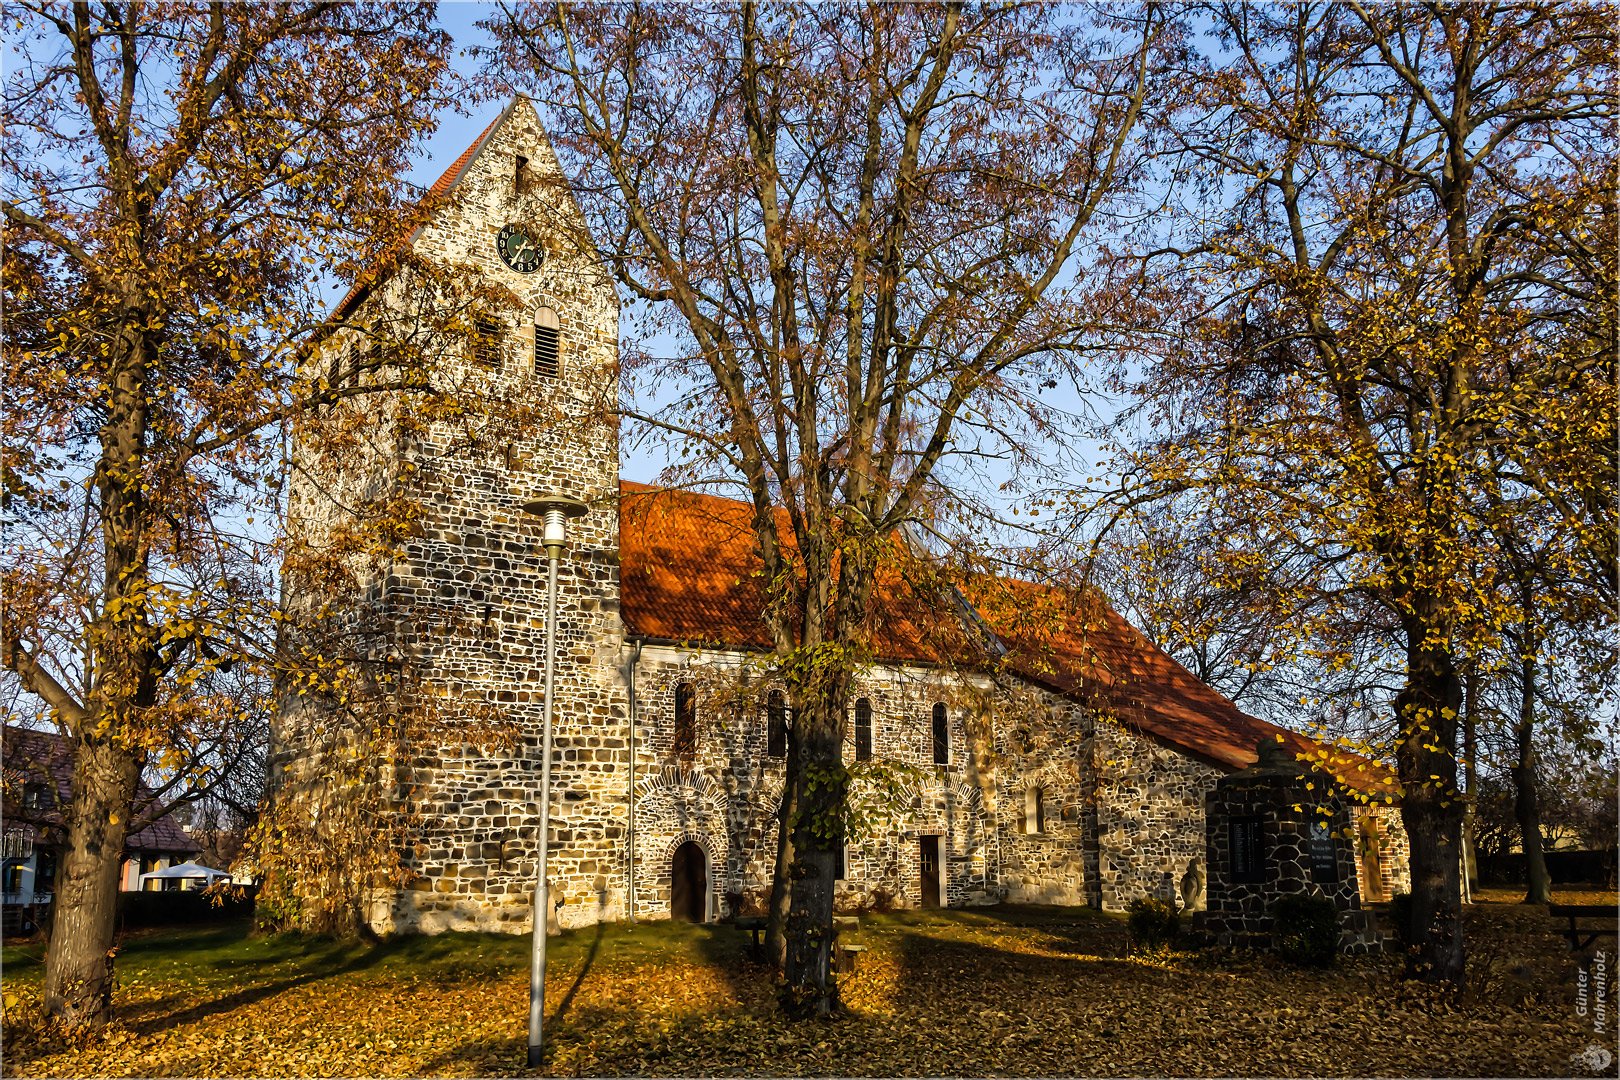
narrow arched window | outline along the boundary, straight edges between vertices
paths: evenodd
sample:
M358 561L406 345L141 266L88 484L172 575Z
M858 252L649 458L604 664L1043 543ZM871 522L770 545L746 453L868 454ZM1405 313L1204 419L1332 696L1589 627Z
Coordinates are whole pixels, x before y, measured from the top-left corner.
M684 757L689 757L695 753L697 742L696 696L693 684L683 681L676 686L674 698L674 749L677 754Z
M948 723L946 706L942 703L934 703L932 713L933 760L935 764L945 765L949 763L949 740Z
M1037 786L1031 786L1025 789L1024 825L1023 833L1033 835L1044 832L1044 789Z
M855 756L857 761L871 760L873 743L872 720L872 708L869 699L862 697L855 702Z
M557 313L552 307L541 307L536 312L534 330L534 371L539 378L556 379L560 373L560 321Z
M787 752L787 708L783 693L779 690L772 690L768 696L767 711L767 752L770 757L785 757Z

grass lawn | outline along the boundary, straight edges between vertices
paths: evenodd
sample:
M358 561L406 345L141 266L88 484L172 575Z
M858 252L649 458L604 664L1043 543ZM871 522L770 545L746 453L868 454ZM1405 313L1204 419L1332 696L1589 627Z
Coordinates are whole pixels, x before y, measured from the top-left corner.
M1594 1040L1574 1006L1575 964L1544 909L1517 906L1508 894L1490 894L1468 912L1475 971L1460 1001L1399 983L1394 958L1349 960L1328 971L1302 971L1262 955L1205 952L1155 959L1126 956L1122 922L1087 910L1013 907L864 917L856 939L868 946L857 971L843 979L847 1016L828 1023L788 1024L779 1017L765 972L744 958L744 935L730 927L655 923L571 932L552 942L548 1003L548 1072L566 1075L1385 1075L1564 1076L1581 1073L1571 1058ZM245 924L131 936L118 954L117 1026L95 1045L68 1046L32 1025L41 972L38 946L3 950L6 1076L169 1075L351 1076L524 1074L528 938L463 934L368 944L249 934ZM1589 893L1559 898L1597 904L1615 899Z

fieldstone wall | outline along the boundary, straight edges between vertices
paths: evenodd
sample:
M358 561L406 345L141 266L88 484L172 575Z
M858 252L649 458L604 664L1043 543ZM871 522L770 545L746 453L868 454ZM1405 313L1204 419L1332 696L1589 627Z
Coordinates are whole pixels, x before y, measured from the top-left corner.
M1174 904L1189 870L1207 874L1205 843L1205 799L1224 771L1192 756L1173 750L1105 716L1093 722L1088 749L1093 788L1089 801L1095 809L1095 845L1097 865L1092 902L1106 910L1123 910L1132 899L1153 895Z
M668 915L673 851L685 839L698 838L710 855L715 912L762 912L769 895L786 759L769 755L767 695L780 686L767 677L762 656L647 645L636 668L637 779L635 888L638 915ZM994 830L988 822L983 784L988 774L976 762L968 732L974 720L964 702L972 699L960 685L925 670L875 667L859 676L851 700L866 699L872 705L872 759L857 762L852 724L846 734L845 758L853 773L852 799L859 828L845 847L845 875L835 887L840 909L914 906L921 902L920 836L940 836L945 872L943 899L950 905L994 900ZM691 753L683 753L674 732L676 687L691 685L696 701L697 736ZM935 701L947 703L949 765L933 763L932 709Z
M463 400L481 405L457 415L416 416L397 446L397 486L420 515L400 557L375 589L374 605L386 613L378 649L418 689L414 702L380 706L429 710L436 739L416 743L399 780L418 841L405 860L416 879L400 891L375 897L369 919L376 930L527 929L536 870L546 576L538 522L520 507L538 495L560 491L591 504L588 515L570 524L570 549L560 564L555 729L556 761L551 875L563 925L583 925L621 912L628 704L619 672L617 430L604 407L616 391L617 301L606 274L579 240L583 228L531 105L519 98L464 172L453 201L414 238L416 253L445 265L469 265L515 298L501 316L497 357L448 353L436 374ZM520 276L498 259L495 235L507 223L520 223L544 240L548 256L538 272ZM535 372L532 353L534 311L553 308L560 320L559 371L555 379ZM373 477L316 486L306 527L335 518ZM277 754L286 763L299 759L304 741L290 721L278 731ZM399 308L415 301L395 287L369 302ZM518 156L528 159L528 183L523 191L516 184Z

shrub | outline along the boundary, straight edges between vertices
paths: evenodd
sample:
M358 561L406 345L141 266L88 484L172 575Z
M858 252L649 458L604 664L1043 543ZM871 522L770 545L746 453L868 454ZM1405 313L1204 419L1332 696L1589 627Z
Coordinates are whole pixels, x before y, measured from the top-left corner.
M1331 966L1338 953L1339 935L1337 913L1332 901L1325 897L1302 894L1294 894L1280 898L1272 908L1274 924L1273 938L1275 951L1286 960L1303 966L1320 967Z
M1180 927L1177 910L1166 902L1155 897L1144 897L1130 901L1127 907L1127 924L1130 937L1134 945L1148 949L1167 947L1176 941Z

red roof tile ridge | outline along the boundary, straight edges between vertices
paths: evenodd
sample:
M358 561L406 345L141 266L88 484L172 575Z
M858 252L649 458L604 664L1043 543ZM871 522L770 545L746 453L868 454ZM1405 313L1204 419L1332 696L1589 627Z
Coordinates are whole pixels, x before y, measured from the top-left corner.
M1334 759L1376 783L1384 768L1340 746L1322 742L1249 714L1154 644L1092 588L1098 608L1076 606L1084 594L1056 584L997 576L982 581L1014 598L1010 611L1028 615L1030 604L1017 601L1016 593L1037 593L1060 604L1056 633L1031 637L1003 613L985 608L986 596L963 598L988 632L1010 649L1007 659L1020 675L1057 693L1109 707L1130 726L1232 769L1252 763L1260 740L1280 736L1298 752L1309 752L1312 760ZM769 647L761 616L767 593L752 568L754 539L747 502L705 492L620 480L624 500L663 510L657 517L632 510L633 522L621 517L621 611L628 629L645 638L752 648ZM920 642L889 633L890 660L938 661ZM886 605L899 630L915 630L903 602Z
M332 317L337 318L347 314L386 273L392 260L403 251L416 234L413 232L388 248L379 256L370 270L360 276L345 295L333 309ZM508 117L521 95L514 98L483 130L467 149L438 177L428 190L431 195L443 194L453 188L495 129Z

